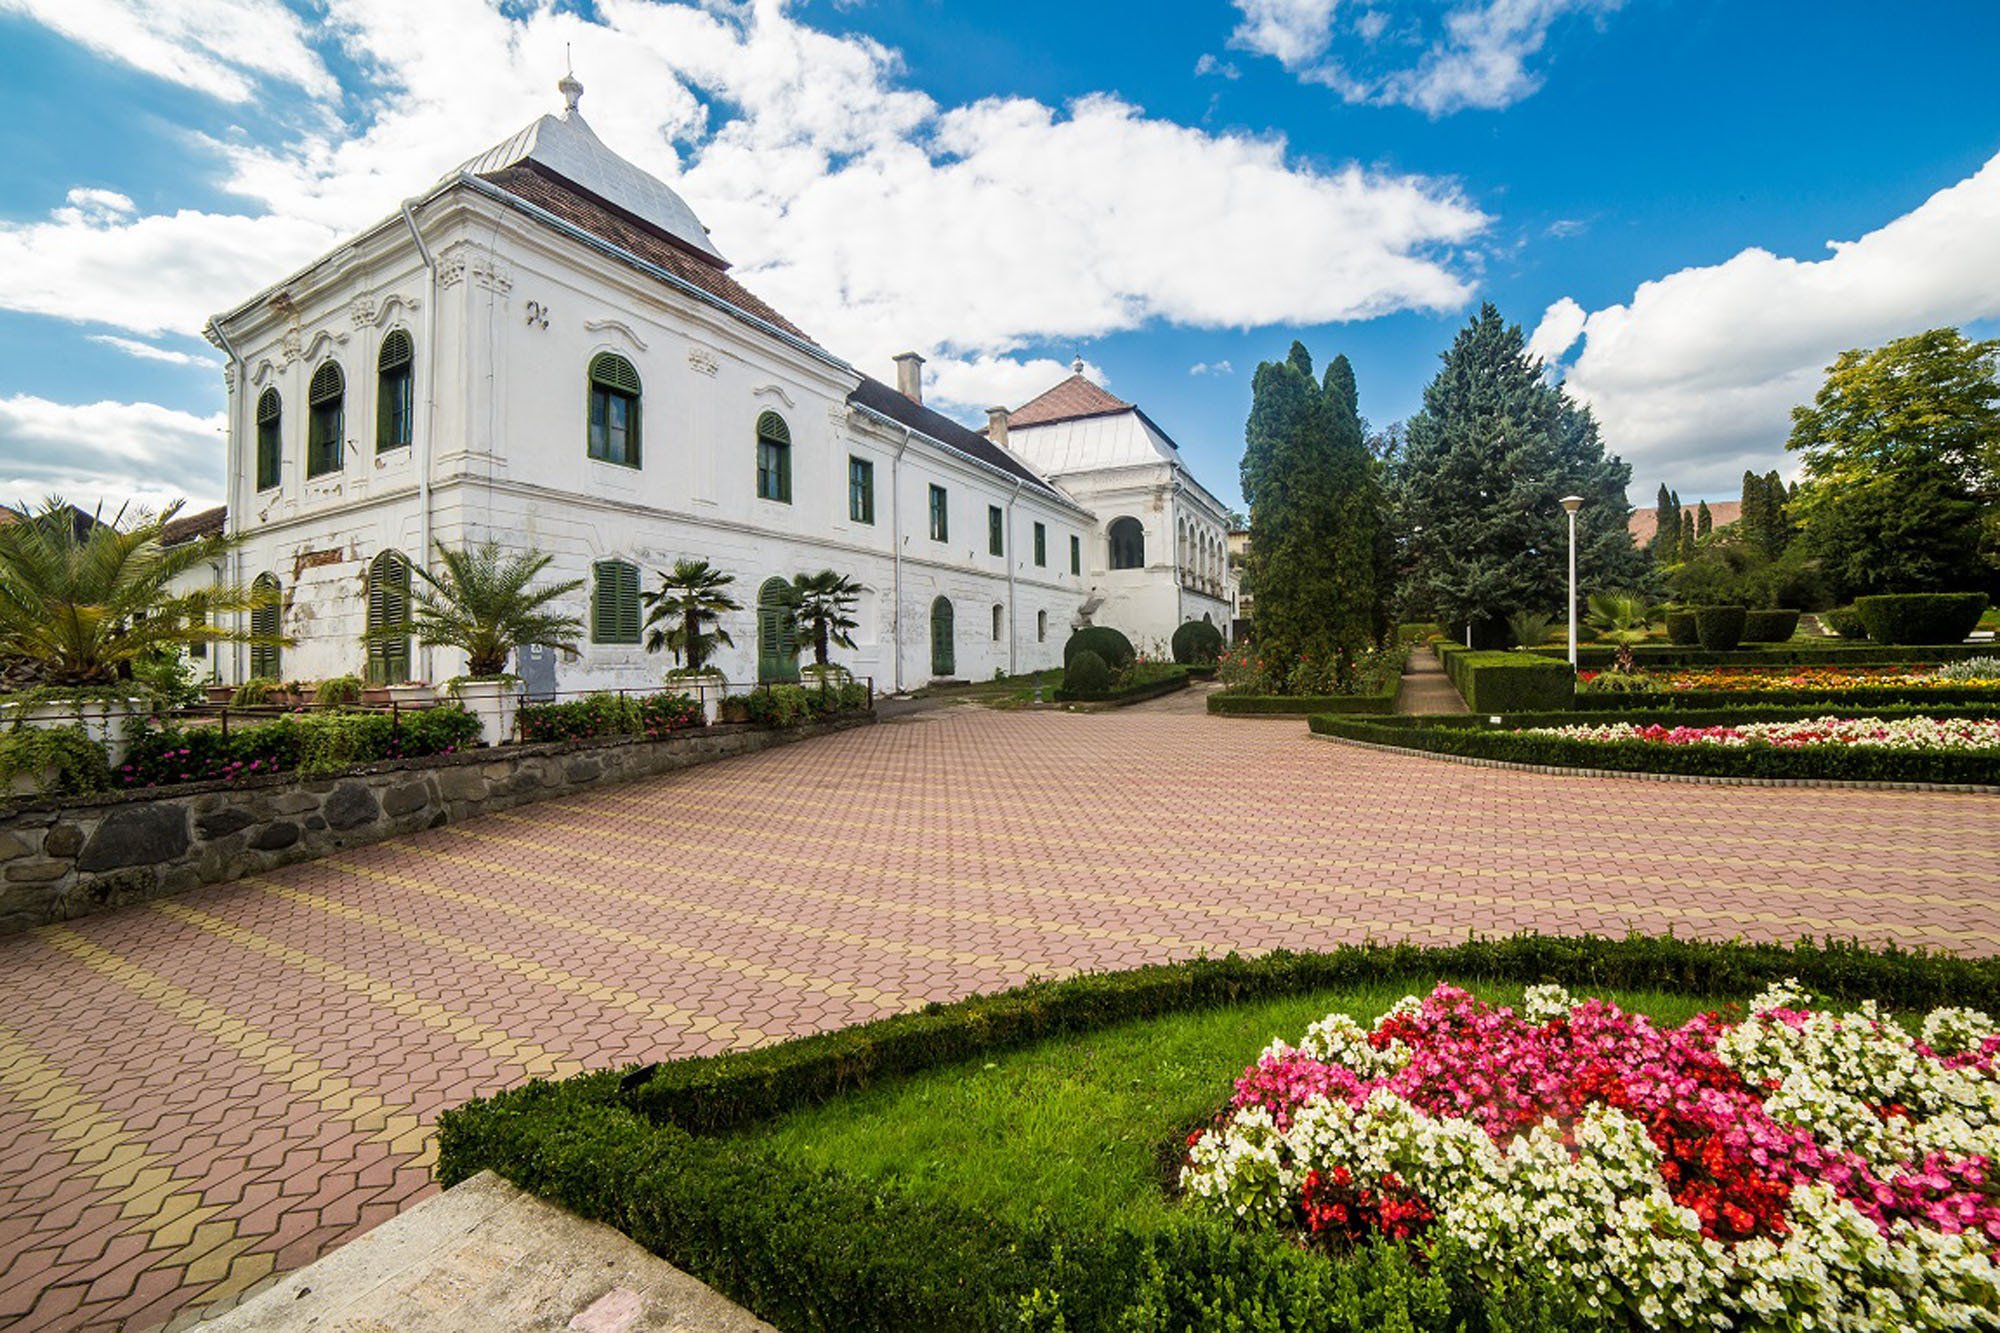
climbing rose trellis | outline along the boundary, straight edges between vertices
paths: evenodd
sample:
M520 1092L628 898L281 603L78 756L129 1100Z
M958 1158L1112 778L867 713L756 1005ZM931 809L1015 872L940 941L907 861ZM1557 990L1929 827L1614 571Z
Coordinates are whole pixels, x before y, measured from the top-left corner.
M1593 1300L1653 1329L1959 1329L2000 1327L2000 1191L1991 1169L2000 1152L2000 1028L1974 1010L1937 1009L1915 1037L1868 1005L1844 1015L1816 1009L1793 984L1762 993L1739 1024L1708 1013L1668 1030L1596 998L1576 1003L1559 986L1532 987L1520 1014L1447 986L1399 1001L1371 1030L1340 1013L1313 1024L1297 1048L1276 1042L1246 1071L1213 1127L1192 1135L1181 1181L1192 1202L1332 1248L1383 1237L1420 1246L1437 1237L1464 1241L1489 1279L1532 1272L1578 1286Z

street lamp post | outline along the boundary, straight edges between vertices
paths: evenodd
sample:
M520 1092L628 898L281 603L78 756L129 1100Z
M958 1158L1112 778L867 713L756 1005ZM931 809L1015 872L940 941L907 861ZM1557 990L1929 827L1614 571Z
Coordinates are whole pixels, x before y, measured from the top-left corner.
M1560 502L1568 517L1569 552L1568 557L1568 660L1574 671L1578 664L1577 615L1577 572L1576 515L1584 500L1582 496L1570 495L1562 498Z

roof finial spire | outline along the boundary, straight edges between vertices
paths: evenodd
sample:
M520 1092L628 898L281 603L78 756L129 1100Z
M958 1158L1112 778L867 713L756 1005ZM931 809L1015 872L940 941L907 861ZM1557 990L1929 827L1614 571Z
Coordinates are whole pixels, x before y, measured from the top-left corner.
M1075 356L1072 363L1072 370L1074 374L1081 375L1085 369L1085 363L1079 352Z
M569 44L565 43L566 73L558 85L558 89L564 97L566 105L565 115L574 115L578 113L578 104L584 90L583 86L574 76Z

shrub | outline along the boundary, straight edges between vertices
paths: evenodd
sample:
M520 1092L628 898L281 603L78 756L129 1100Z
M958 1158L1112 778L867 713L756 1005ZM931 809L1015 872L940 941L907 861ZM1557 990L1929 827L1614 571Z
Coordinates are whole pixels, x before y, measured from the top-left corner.
M565 703L525 705L518 712L519 733L524 743L568 741L624 736L660 737L672 731L701 725L704 717L700 703L687 694L669 691L634 698L599 692Z
M1224 645L1221 631L1209 622L1190 620L1179 626L1172 635L1171 650L1174 662L1186 664L1203 664L1215 662L1220 656Z
M1942 665L1933 672L1934 676L1942 680L1955 681L1978 681L2000 679L2000 656L1981 656Z
M1989 602L1984 593L1930 593L1926 594L1897 594L1857 597L1853 607L1870 639L1882 644L1903 645L1957 644L1965 640L1977 625Z
M1840 637L1848 639L1867 639L1867 631L1860 617L1852 607L1832 609L1819 613L1819 618L1824 626Z
M400 713L340 713L288 716L260 725L229 729L209 725L185 730L170 726L146 733L129 748L126 760L112 776L118 788L167 786L182 782L232 781L290 771L321 773L364 764L453 752L476 743L480 730L479 719L454 707Z
M1507 617L1506 624L1511 646L1526 648L1538 646L1547 641L1554 623L1553 617L1543 613L1523 610L1514 612Z
M1528 653L1470 650L1455 646L1441 654L1446 672L1472 712L1486 714L1526 711L1559 711L1573 706L1576 676L1566 662Z
M242 707L261 706L270 703L272 693L282 688L279 681L265 677L251 677L238 686L231 699L232 706Z
M1742 641L1748 613L1745 607L1729 605L1710 605L1695 608L1699 644L1705 651L1724 652L1734 650Z
M1066 664L1063 688L1064 694L1081 699L1102 698L1110 693L1113 682L1112 669L1103 657L1093 650L1083 649Z
M25 778L34 795L79 794L106 790L111 783L105 748L91 739L81 726L46 728L18 726L0 732L0 801L7 799L14 781Z
M132 678L144 686L159 707L169 710L182 709L201 701L204 696L203 688L197 680L193 663L177 651L162 651L134 659L132 663Z
M1666 612L1665 623L1669 642L1679 646L1696 646L1700 643L1696 612L1692 609L1677 609Z
M1579 680L1578 690L1579 694L1656 694L1662 692L1662 686L1657 678L1642 671L1609 670Z
M1799 610L1777 609L1773 610L1751 610L1747 612L1742 637L1745 643L1779 643L1789 641L1795 634L1801 614Z
M1069 669L1077 655L1085 651L1094 652L1109 668L1116 669L1132 662L1136 657L1136 652L1128 638L1120 632L1107 626L1087 626L1073 634L1064 646L1064 669Z
M344 675L321 681L314 693L314 703L323 706L353 706L360 702L364 683L357 676Z

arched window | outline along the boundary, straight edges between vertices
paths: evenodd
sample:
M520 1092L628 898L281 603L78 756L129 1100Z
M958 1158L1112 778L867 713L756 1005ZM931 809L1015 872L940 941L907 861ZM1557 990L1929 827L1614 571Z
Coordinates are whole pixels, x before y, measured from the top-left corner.
M994 642L1000 642L1004 629L1004 607L1000 604L994 604L991 609L991 637Z
M327 361L316 370L310 382L308 396L309 404L307 478L339 472L343 466L344 416L344 376L337 362Z
M790 457L791 443L788 425L776 412L766 411L758 417L756 425L757 453L757 496L762 499L790 503L792 494Z
M589 364L588 457L635 469L641 464L641 381L631 362L618 354L607 352L596 355Z
M1138 520L1129 516L1116 519L1109 526L1109 565L1112 570L1141 569L1146 565L1144 528Z
M383 342L378 359L378 413L377 452L410 446L413 436L413 345L407 330L395 329Z
M373 638L375 632L408 627L411 583L410 564L398 551L384 550L371 562L367 575L367 627L371 636L367 642L367 676L371 684L395 684L409 680L411 648L408 634L381 639Z
M931 609L931 667L933 677L948 677L955 673L955 638L953 605L947 598L940 596L933 601Z
M591 641L602 644L636 644L640 642L640 581L638 567L627 562L613 559L594 563L593 570Z
M251 587L261 603L251 611L251 632L257 639L275 639L281 634L282 614L282 588L277 578L268 572L257 576ZM250 670L253 677L277 679L281 672L281 646L276 643L253 643L250 652Z
M259 396L256 413L256 488L261 492L281 485L282 453L282 399L275 387L265 389Z
M1045 642L1047 637L1048 615L1046 610L1037 611L1037 642Z
M800 679L798 660L800 649L797 620L797 600L792 586L787 580L775 577L767 580L760 586L757 605L758 623L758 678L760 682L791 682Z

